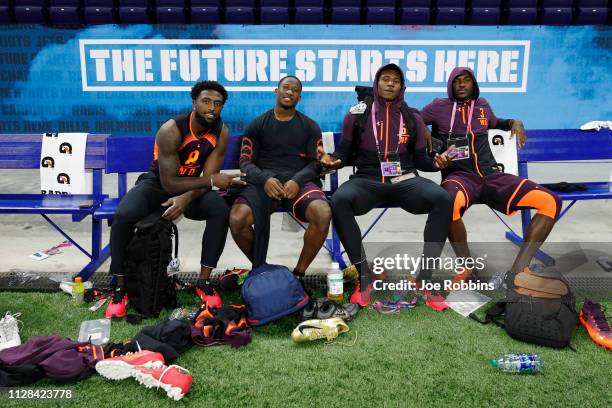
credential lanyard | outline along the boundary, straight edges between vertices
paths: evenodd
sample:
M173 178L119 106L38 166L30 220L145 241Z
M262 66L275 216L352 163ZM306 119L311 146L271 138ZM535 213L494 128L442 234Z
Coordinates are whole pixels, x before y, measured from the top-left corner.
M376 122L376 104L375 101L372 105L371 114L371 118L373 133L375 140L378 156L380 159L380 150ZM398 133L398 140L396 149L395 153L395 157L397 157L401 140L402 130L404 126L404 122L403 115L400 110L400 119ZM387 156L383 159L387 160Z
M467 138L469 131L471 128L471 122L473 114L474 108L474 100L472 100L470 105L470 109L469 111L465 137ZM450 124L449 126L450 128L449 133L449 137L452 137L452 132L454 124L455 117L457 105L457 103L455 100L453 107Z

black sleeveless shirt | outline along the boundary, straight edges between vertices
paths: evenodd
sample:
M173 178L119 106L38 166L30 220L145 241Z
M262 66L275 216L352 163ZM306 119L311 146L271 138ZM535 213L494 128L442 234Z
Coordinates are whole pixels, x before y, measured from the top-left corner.
M174 119L179 130L181 138L181 144L177 151L179 159L179 176L184 177L199 177L203 170L205 162L218 143L223 127L223 122L220 118L201 134L197 135L193 134L190 124L191 116L193 112L188 114L176 117ZM158 146L155 142L154 151L154 159L149 170L159 176L158 153Z

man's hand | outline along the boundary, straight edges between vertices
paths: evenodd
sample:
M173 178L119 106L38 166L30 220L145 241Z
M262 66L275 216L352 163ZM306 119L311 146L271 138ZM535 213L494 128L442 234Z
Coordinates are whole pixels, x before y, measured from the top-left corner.
M211 188L215 186L221 189L227 189L231 185L238 185L242 186L247 184L244 181L240 180L240 177L245 175L242 173L234 173L230 174L222 173L217 173L212 175L212 179L213 185Z
M434 167L435 167L441 170L447 167L452 163L452 159L457 155L457 152L451 152L455 147L455 145L451 145L446 151L441 154L437 154L434 158Z
M335 159L327 153L323 155L319 161L321 165L327 169L335 170L341 168L342 166L342 160L338 159Z
M514 119L512 127L511 130L510 140L511 139L516 135L518 136L518 148L520 149L525 145L526 141L526 134L524 126L522 121Z
M182 216L184 211L186 207L191 201L190 196L191 196L190 191L179 196L172 197L160 205L165 206L170 206L161 216L169 221L173 221L177 219Z
M271 177L266 182L264 185L264 190L267 195L271 198L277 200L281 200L285 197L285 193L284 188L280 181L277 178Z
M295 197L299 191L299 187L298 183L293 180L290 180L285 183L284 188L284 192L285 196L287 199L291 199Z

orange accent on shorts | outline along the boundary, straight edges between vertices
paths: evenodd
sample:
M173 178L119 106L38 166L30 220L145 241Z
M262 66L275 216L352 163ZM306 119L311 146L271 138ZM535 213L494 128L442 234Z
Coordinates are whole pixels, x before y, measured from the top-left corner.
M461 209L466 207L466 198L463 192L459 191L456 196L453 205L452 221L456 221L460 219L461 219Z
M154 160L158 160L158 155L159 149L157 143L155 143L154 146Z
M463 191L466 203L466 207L469 207L470 203L469 202L469 196L467 192L467 190L462 184L462 183L457 180L453 179L446 179L448 180L444 180L441 184L443 184L447 182L454 182L458 184L462 190Z
M525 179L520 182L520 183L513 193L508 201L507 206L506 214L508 215L512 215L515 213L514 212L511 214L510 209L511 203L520 189L527 180Z
M557 214L557 207L556 200L549 193L539 190L533 190L530 191L521 198L516 207L528 207L537 209L537 214L541 214L553 219L555 219Z
M294 203L292 206L292 214L296 219L300 219L296 216L295 211L295 209L298 203L308 195L312 193L315 193L319 192L323 195L325 194L320 190L309 190L301 195ZM303 220L301 220L305 222L307 221Z

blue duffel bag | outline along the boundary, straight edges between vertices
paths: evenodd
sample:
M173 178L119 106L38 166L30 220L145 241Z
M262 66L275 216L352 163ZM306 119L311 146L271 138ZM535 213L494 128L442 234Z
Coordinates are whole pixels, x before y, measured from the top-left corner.
M252 270L243 285L241 291L242 297L247 307L248 321L253 326L260 326L298 311L307 305L309 297L300 283L287 267L279 265L264 264Z

